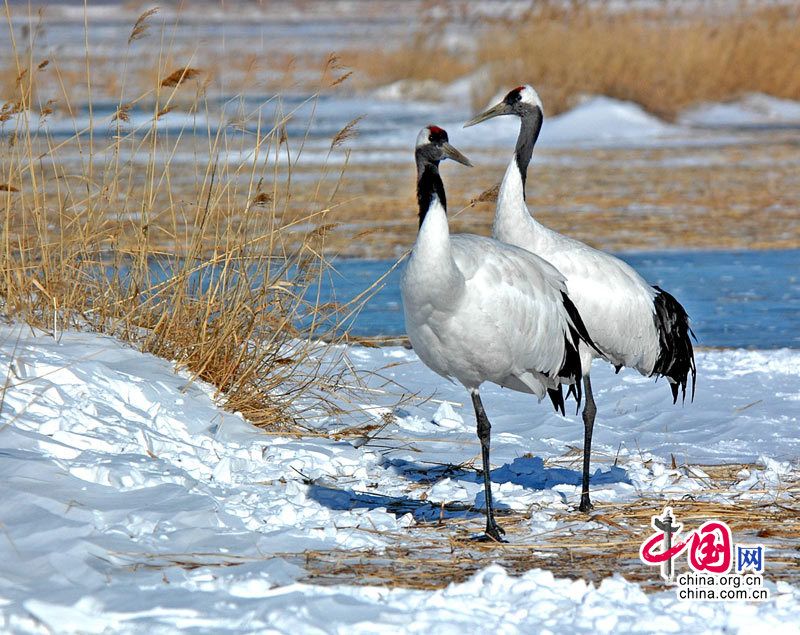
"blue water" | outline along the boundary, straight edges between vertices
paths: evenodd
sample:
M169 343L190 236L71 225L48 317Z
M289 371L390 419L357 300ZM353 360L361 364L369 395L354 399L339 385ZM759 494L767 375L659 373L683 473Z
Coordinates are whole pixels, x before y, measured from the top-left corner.
M774 251L705 251L619 254L621 258L633 266L652 284L656 284L676 296L688 311L699 345L714 347L739 347L765 349L785 347L800 348L800 250ZM401 266L388 276L383 287L364 307L352 322L351 333L361 336L395 336L405 334L399 287ZM322 288L322 301L347 301L362 291L392 266L393 260L337 260L335 264L336 271Z

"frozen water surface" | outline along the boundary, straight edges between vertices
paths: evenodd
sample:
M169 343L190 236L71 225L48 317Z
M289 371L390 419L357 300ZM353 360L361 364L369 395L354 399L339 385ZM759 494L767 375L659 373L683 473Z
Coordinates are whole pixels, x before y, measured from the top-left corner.
M637 269L645 279L675 295L688 311L700 345L714 347L775 348L785 347L800 348L800 250L778 250L774 251L700 251L620 254L621 258ZM365 336L385 335L397 336L405 333L399 282L402 265L388 275L385 284L354 319L353 333ZM335 269L324 286L325 300L335 297L342 302L354 297L390 268L394 260L335 260Z

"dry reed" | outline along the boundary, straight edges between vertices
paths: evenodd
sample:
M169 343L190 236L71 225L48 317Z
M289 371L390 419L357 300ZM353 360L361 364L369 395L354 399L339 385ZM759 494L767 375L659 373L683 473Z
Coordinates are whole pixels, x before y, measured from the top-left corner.
M190 101L175 99L187 80L201 76L193 66L159 64L145 93L132 95L124 71L119 76L118 107L105 118L95 115L91 97L86 105L73 103L67 87L59 97L69 114L88 107L89 125L75 123L75 133L64 138L53 136L36 115L44 106L36 97L38 74L46 65L60 74L57 58L44 65L30 54L31 46L18 47L10 19L8 53L16 80L2 108L5 120L0 131L0 310L6 318L23 321L55 334L68 327L109 333L173 362L218 388L223 405L263 427L291 423L298 410L292 406L301 395L321 394L316 406L325 407L325 392L337 389L326 377L318 339L338 340L340 305L319 303L307 290L320 281L328 265L321 257L331 225L326 219L337 203L330 189L318 185L301 212L291 206L299 191L291 177L293 160L303 151L303 141L292 143L284 130L293 113L277 109L274 120L266 121L258 106L245 113L246 132L232 131L210 107L201 85ZM160 119L179 109L189 122L176 134L162 131ZM148 10L134 25L127 44L147 36ZM92 61L87 54L83 91L92 96ZM355 132L355 121L335 137L336 145ZM187 165L179 165L176 156L183 152L195 156ZM325 82L332 81L330 63L321 72ZM174 56L167 46L159 56L168 61Z
M436 97L436 85L425 87L425 79L448 83L472 73L472 106L481 108L499 91L505 91L521 83L531 83L541 92L548 115L571 108L583 94L602 94L639 103L649 111L669 119L686 107L702 101L725 101L753 91L791 99L800 99L800 10L796 6L741 2L737 4L714 2L686 9L677 3L645 9L632 2L628 5L581 2L544 1L532 3L528 11L507 16L459 19L450 5L435 18L422 14L413 33L399 45L376 50L346 52L342 58L364 75L361 82L381 85L400 80L418 80L407 88L411 97ZM461 29L457 48L442 34L453 28Z
M146 35L150 25L148 20L159 11L158 7L152 7L141 14L136 21L131 31L128 41L128 45L137 40L142 39Z
M198 69L189 67L184 67L175 70L166 77L160 81L160 87L176 87L180 85L184 82L198 77L201 75L202 71Z
M800 99L800 8L789 6L757 6L742 2L737 8L713 3L699 9L683 10L679 5L647 10L605 8L602 4L537 2L522 18L499 20L490 26L478 46L476 65L487 69L489 80L479 99L481 106L495 91L530 82L540 90L548 112L555 113L572 106L581 94L602 94L639 103L649 111L666 118L673 118L680 110L697 102L730 100L748 92L760 92L791 99Z

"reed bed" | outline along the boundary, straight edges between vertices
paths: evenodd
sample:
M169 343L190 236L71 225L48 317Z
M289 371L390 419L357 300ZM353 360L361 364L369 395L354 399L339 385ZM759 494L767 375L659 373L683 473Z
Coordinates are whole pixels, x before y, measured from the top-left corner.
M491 97L523 82L535 85L543 98L548 115L573 107L584 94L601 94L635 102L662 118L671 119L683 109L699 102L731 100L751 91L800 100L800 8L790 3L778 4L758 2L658 3L643 9L641 3L560 2L547 0L530 3L524 11L511 4L507 15L484 16L467 3L428 3L428 12L422 10L415 29L400 45L377 50L349 52L344 58L379 85L399 80L450 82L471 74L473 107L484 107ZM427 97L435 96L436 87L429 87ZM451 30L459 35L453 38L442 37Z
M636 1L605 3L582 0L507 3L505 13L496 6L488 10L465 0L422 0L406 3L376 2L364 7L340 7L342 20L356 22L367 15L383 25L388 38L376 42L374 32L356 33L337 49L344 63L355 70L352 82L363 89L407 80L406 93L411 97L436 98L442 85L467 77L474 108L482 107L494 95L522 82L533 83L542 94L549 115L573 106L584 94L603 94L633 101L669 120L683 109L702 101L726 101L750 92L761 92L790 99L800 99L800 79L795 69L800 65L800 8L794 3L755 0L644 4ZM202 35L201 44L182 20L187 5L180 3L161 12L149 8L119 47L97 47L93 37L85 40L92 53L92 95L113 99L127 86L144 93L158 80L185 64L203 72L202 81L222 87L228 94L275 92L290 86L315 87L317 70L325 58L312 46L289 49L254 33L239 41L236 36L225 38L225 28ZM59 59L50 61L49 78L40 78L39 87L44 101L53 100L53 108L66 109L61 93L68 92L73 103L87 98L86 59L77 47L66 47ZM0 99L10 100L18 76L5 57L0 63ZM280 4L264 3L245 15L266 25L281 18ZM30 12L27 35L39 36L48 29L48 16L59 12L45 6L41 13ZM305 3L308 21L337 9L316 0ZM121 51L129 47L134 53L126 73L120 74ZM328 37L340 43L334 20ZM193 24L203 19L186 12ZM18 22L23 16L20 7L14 7ZM214 12L220 6L209 2L205 6ZM234 4L229 11L232 18L240 8Z
M36 29L24 31L24 42L8 17L5 51L14 80L6 86L6 100L0 106L0 307L5 319L27 322L56 336L67 327L112 334L146 351L169 360L217 388L223 405L261 426L290 426L298 415L298 397L317 393L316 408L326 404L326 394L337 388L320 353L320 339L335 343L343 334L340 317L352 308L321 302L307 291L326 275L325 241L333 226L329 217L338 204L336 175L326 163L319 168L318 182L295 183L291 167L304 150L304 138L292 139L286 132L294 111L283 108L280 96L272 97L274 117L267 121L260 106L245 108L234 126L221 122L222 115L210 107L206 74L190 57L173 66L173 53L165 44L146 92L136 94L127 80L128 55L117 75L119 91L111 114L95 114L92 62L88 52L80 92L88 96L86 103L73 103L56 58L43 60L35 56ZM46 126L51 107L42 101L39 85L44 75L65 87L57 101L74 117L75 132L64 139L51 134ZM322 90L332 90L344 80L333 56L320 69L317 89L308 100L312 106ZM147 11L132 25L129 38L119 48L154 35L147 27L155 12ZM164 118L179 113L187 123L178 132L160 127ZM332 138L330 153L340 152L355 123ZM192 160L176 165L179 154L192 156ZM302 206L294 204L302 189Z
M687 106L704 101L727 101L749 92L761 92L783 98L800 99L800 78L796 71L800 63L800 8L791 5L777 6L743 2L736 5L715 3L684 8L677 4L650 10L613 10L594 3L537 3L522 17L491 26L476 52L479 65L488 65L491 89L529 82L539 87L549 112L556 112L572 106L581 94L602 94L635 102L656 115L670 119Z

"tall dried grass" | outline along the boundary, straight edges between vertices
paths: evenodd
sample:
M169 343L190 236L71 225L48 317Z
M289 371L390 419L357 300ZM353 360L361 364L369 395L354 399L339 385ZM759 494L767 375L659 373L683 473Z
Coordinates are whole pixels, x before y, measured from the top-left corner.
M636 102L657 115L670 119L687 106L704 101L725 101L750 91L800 100L800 7L784 4L710 2L686 7L674 2L642 10L640 3L603 3L583 1L536 0L525 12L513 11L512 15L476 18L467 2L458 13L451 3L434 18L423 16L405 42L384 49L348 52L343 58L362 74L361 81L380 85L403 79L448 82L476 72L472 93L473 107L483 107L494 94L522 83L531 83L541 91L548 113L554 114L571 107L582 94L603 94ZM451 29L460 29L459 48L454 48L445 34Z
M384 49L353 49L342 52L342 57L346 65L359 70L355 80L364 86L378 84L382 85L408 79L421 81L432 80L439 82L450 82L474 69L471 59L442 45L438 35L444 26L431 29L428 22L423 27L411 34L407 40L398 45Z
M481 106L495 91L528 81L540 89L547 109L554 113L572 106L578 94L595 93L635 101L649 111L666 118L672 118L682 109L697 102L729 100L747 92L760 92L800 100L800 8L796 6L761 6L744 3L733 7L713 3L684 10L677 4L650 10L613 10L596 3L538 2L520 18L495 20L482 37L477 52L477 64L487 67L489 82L481 97Z
M50 116L36 94L40 62L30 55L31 47L16 43L10 19L8 54L16 81L9 87L0 130L0 313L56 334L70 326L112 334L167 359L217 387L226 406L264 427L291 421L296 399L314 389L322 393L336 383L325 376L318 338L336 341L341 307L307 298L307 290L324 276L327 264L321 256L330 226L327 218L335 203L336 188L317 186L313 198L304 195L305 211L288 213L299 186L291 179L291 164L303 150L303 140L289 142L285 127L293 114L278 108L274 121L264 121L260 108L243 113L247 132L224 125L209 127L199 142L188 140L197 130L166 133L158 122L178 104L200 130L216 116L210 108L199 73L188 58L178 69L160 66L145 94L128 95L124 70L119 77L120 93L116 112L101 118L92 104L73 104L66 86L61 97L68 113L88 110L89 126L75 122L76 132L66 139L53 137L41 123ZM146 24L153 12L146 12L133 26L127 44L148 36ZM340 79L332 57L321 71L320 90ZM85 94L92 95L91 60L86 57ZM178 167L176 155L193 152L195 159ZM144 108L150 113L143 124L131 124L133 111L141 117ZM353 133L354 124L341 132L335 144ZM229 153L245 157L239 161L228 160Z

